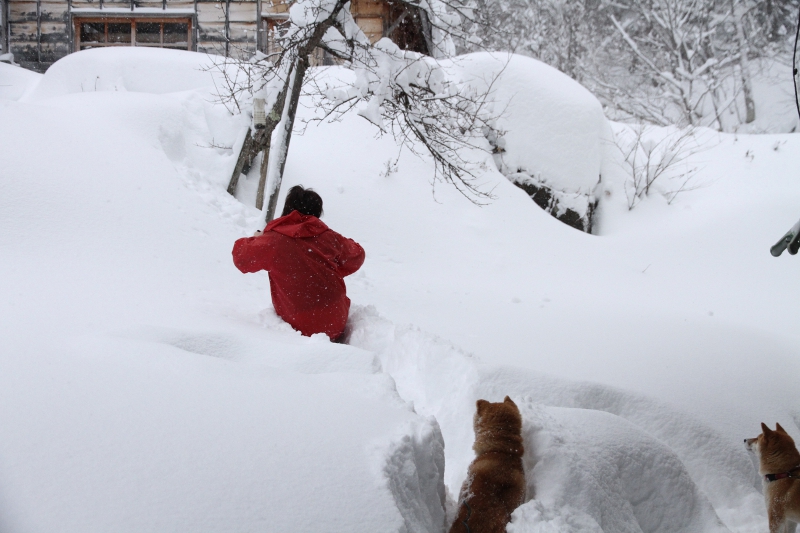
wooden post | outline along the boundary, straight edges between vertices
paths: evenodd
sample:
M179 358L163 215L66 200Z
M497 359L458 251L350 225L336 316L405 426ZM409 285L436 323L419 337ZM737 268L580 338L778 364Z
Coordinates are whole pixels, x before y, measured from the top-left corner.
M269 155L272 134L280 121L280 117L274 110L283 108L288 87L284 87L271 111L267 116L265 129L258 129L253 137L252 130L248 129L246 136L239 154L235 168L229 182L227 192L234 196L239 177L246 165L251 166L253 161L259 152L263 152L258 190L256 201L256 208L262 209Z
M264 147L260 170L260 175L255 205L258 210L262 210L263 208L266 180L269 161L269 154L271 146L271 135L266 138L266 143Z
M225 5L225 26L224 24L225 32L225 56L230 58L230 0L226 0Z
M267 224L272 221L274 216L283 175L295 117L305 73L309 66L309 61L308 56L300 56L297 61L295 72L291 89L291 95L285 119L284 128L284 132L280 132L283 136L280 143L277 148L278 168L275 177L275 182L272 186L270 194L266 217Z
M68 0L67 4L68 22L68 32L69 46L71 50L75 50L75 26L72 13L72 4L73 0Z
M6 36L7 17L6 10L6 0L0 0L0 54L4 54L9 52L8 47Z
M198 0L193 0L194 13L191 20L192 24L191 37L192 41L191 45L190 50L194 51L198 51L197 48L198 42L200 39L199 21L198 14Z
M41 38L42 34L41 27L41 15L42 13L41 0L37 0L36 5L36 25L37 47L37 65L39 69L41 69L42 55Z
M256 19L256 50L264 52L264 47L262 41L263 36L262 27L262 0L256 0L256 12L257 10L255 21Z
M237 161L230 179L227 191L230 195L235 196L235 193L239 177L242 172L245 163L252 148L252 137L249 127L247 132L240 151Z

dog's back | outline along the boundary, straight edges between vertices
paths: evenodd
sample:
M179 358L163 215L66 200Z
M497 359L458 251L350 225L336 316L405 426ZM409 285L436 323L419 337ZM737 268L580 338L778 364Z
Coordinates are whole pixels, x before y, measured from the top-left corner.
M477 456L469 468L467 477L461 489L458 514L449 533L503 533L513 511L524 502L526 487L522 457L524 451L521 435L521 417L516 404L507 397L500 403L491 403L479 399L474 423L476 436L474 447Z

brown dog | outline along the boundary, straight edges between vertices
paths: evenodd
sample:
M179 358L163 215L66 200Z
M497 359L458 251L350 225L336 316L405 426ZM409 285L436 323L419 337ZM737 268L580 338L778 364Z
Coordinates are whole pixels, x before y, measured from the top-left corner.
M493 403L483 400L477 400L477 410L474 418L475 440L473 448L477 455L469 467L467 477L460 492L458 513L449 533L504 533L513 511L524 502L526 487L522 459L524 449L521 434L522 418L516 405L507 395L502 403Z
M786 533L790 531L788 522L800 523L800 455L792 439L778 423L774 432L761 423L762 432L757 438L745 439L746 446L757 455L760 464L759 472L762 476L763 489L768 515L770 533Z

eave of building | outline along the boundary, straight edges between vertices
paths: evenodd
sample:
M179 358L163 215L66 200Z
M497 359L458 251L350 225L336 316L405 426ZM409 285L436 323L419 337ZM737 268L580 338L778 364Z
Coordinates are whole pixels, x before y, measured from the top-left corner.
M161 8L142 8L134 6L133 8L129 7L115 7L109 8L105 7L99 8L71 8L70 13L78 15L85 14L98 15L132 15L130 14L139 15L195 15L197 11L193 8L169 8L165 9Z

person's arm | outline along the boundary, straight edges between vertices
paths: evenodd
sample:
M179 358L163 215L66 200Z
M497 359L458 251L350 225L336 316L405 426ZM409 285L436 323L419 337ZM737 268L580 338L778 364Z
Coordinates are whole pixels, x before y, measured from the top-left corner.
M249 237L236 240L232 252L234 265L243 273L250 273L262 270L269 270L271 263L271 247L268 239L261 237Z
M357 243L351 239L340 236L342 240L342 252L337 259L338 266L337 271L340 276L345 277L357 271L362 265L365 259L365 250Z

